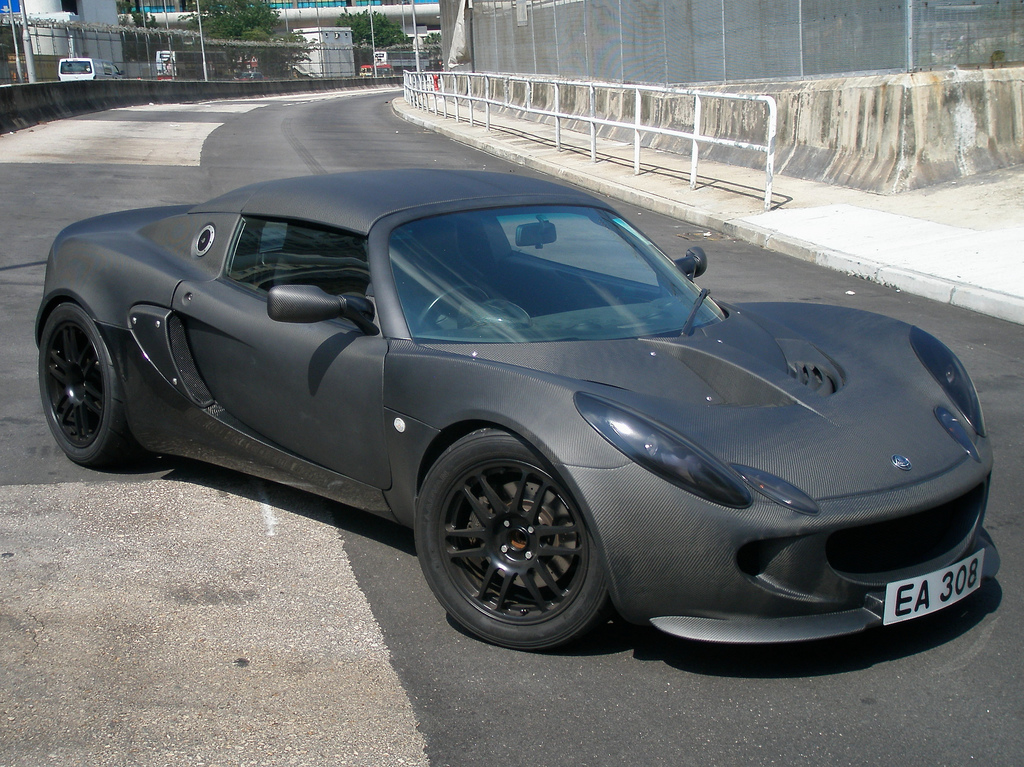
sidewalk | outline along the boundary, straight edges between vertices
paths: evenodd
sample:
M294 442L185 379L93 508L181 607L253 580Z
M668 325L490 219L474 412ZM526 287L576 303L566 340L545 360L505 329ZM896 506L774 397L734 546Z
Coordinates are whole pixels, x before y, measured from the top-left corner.
M764 171L701 161L697 188L689 190L689 156L643 149L641 176L633 175L633 145L602 140L598 145L598 163L590 162L589 136L561 129L562 152L555 150L554 126L492 113L492 131L484 129L482 112L477 113L475 126L468 123L464 106L462 122L410 107L400 96L391 101L395 112L410 122L435 131L509 161L547 173L591 191L681 219L798 258L933 299L1024 325L1024 166L1017 166L897 195L880 195L775 174L771 212L763 213Z

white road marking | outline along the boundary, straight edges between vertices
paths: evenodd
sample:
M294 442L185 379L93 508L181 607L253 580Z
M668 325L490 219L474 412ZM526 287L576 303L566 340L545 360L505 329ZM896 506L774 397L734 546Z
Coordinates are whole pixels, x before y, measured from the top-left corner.
M203 143L222 122L160 122L70 119L47 124L0 137L0 163L119 164L140 165L199 166Z
M276 529L278 521L274 513L273 507L269 504L264 484L257 480L256 485L257 495L260 502L262 516L266 530L266 535L273 538L276 534Z
M206 102L195 104L151 104L127 107L121 107L110 110L111 112L172 113L195 113L199 114L216 113L243 114L265 106L265 103L254 101L247 102Z
M224 123L216 118L217 114L244 114L271 103L290 102L310 102L364 95L370 88L342 92L281 95L248 100L213 101L189 104L150 104L112 109L107 114L128 115L132 113L209 115L209 119L187 121L97 120L86 117L62 120L7 134L0 135L0 163L107 164L199 167L204 143L212 132Z

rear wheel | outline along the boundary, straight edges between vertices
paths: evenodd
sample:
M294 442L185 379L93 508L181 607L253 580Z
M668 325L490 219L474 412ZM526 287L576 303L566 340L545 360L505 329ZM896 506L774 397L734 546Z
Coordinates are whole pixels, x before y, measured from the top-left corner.
M125 463L142 452L128 430L121 383L110 354L95 324L84 310L76 304L66 303L55 308L45 323L39 346L39 378L41 398L46 420L57 443L70 459L85 466L100 467Z
M535 650L557 647L581 636L606 619L610 611L605 570L583 516L569 492L531 449L507 433L484 429L467 436L449 448L428 473L419 500L415 530L421 566L434 593L453 619L486 641L512 648Z

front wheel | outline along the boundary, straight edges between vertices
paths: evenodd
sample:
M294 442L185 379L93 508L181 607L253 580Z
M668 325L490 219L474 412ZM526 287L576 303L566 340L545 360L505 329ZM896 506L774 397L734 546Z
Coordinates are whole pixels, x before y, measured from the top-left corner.
M66 303L55 308L45 323L39 345L39 380L42 403L48 425L59 446L72 461L90 467L100 467L126 463L142 452L128 430L121 384L110 354L95 324L84 310L76 304Z
M570 494L533 451L512 435L493 430L483 430L470 434L447 449L427 475L419 498L415 528L417 550L423 572L436 597L457 622L484 640L510 648L536 650L556 647L582 636L608 617L610 606L604 567L584 518Z

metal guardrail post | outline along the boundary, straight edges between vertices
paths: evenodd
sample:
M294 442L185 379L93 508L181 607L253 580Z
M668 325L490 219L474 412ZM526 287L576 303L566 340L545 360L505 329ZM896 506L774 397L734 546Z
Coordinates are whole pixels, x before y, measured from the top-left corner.
M467 109L469 113L469 120L470 126L475 126L475 103L473 95L473 79L467 76L466 79L467 90L466 88L467 100Z
M597 136L596 113L596 87L592 82L589 86L589 110L590 118L589 122L590 134L590 145L591 163L597 163Z
M766 97L769 114L767 133L766 181L764 203L764 208L766 212L770 210L773 184L775 151L777 123L777 104L773 97Z
M634 175L640 175L641 171L641 111L642 105L640 87L635 88L634 122L635 126L634 131Z
M554 89L554 111L556 115L555 118L555 139L556 151L561 151L561 122L559 85L556 81L553 85Z
M491 128L491 99L490 95L491 89L491 77L484 75L485 91L485 126L487 131L490 132Z
M701 130L702 104L700 95L695 95L694 108L694 113L693 138L691 144L691 164L689 186L691 190L696 188L698 167L699 145Z

